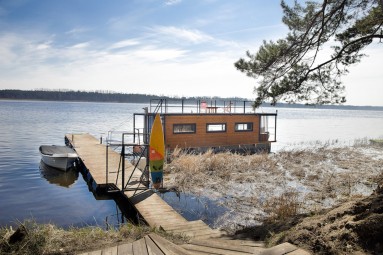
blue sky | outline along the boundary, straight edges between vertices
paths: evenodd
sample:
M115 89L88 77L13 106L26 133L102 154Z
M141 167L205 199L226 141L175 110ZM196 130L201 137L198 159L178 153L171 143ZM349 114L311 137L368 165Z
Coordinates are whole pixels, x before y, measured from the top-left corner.
M233 63L245 55L246 50L255 52L263 40L275 40L285 36L287 29L281 22L282 12L278 0L114 0L110 1L100 0L0 0L0 89L39 89L108 90L127 93L138 93L177 96L233 96L254 98L253 89L256 82L235 69ZM361 105L383 105L383 92L381 87L382 73L379 68L383 55L377 44L366 52L371 56L352 69L350 75L344 79L347 91L348 104Z

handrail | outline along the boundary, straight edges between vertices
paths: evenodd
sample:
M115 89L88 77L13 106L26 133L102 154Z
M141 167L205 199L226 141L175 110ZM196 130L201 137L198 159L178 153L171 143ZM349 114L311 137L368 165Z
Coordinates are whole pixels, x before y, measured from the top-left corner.
M253 101L246 100L226 99L216 99L211 99L150 99L150 113L155 114L158 112L163 113L224 113L228 114L239 113L255 113L255 109L253 107Z
M118 167L115 185L118 185L118 180L121 172L121 191L123 192L127 190L134 190L133 196L136 194L137 190L144 190L148 189L149 183L149 176L148 171L149 167L149 163L147 160L146 165L141 174L140 181L139 185L135 188L131 189L127 188L132 178L135 171L137 170L140 160L144 157L148 158L148 145L141 143L141 136L142 138L146 135L143 131L142 134L137 128L138 132L108 131L108 137L106 147L106 178L108 183L109 168L108 161L108 150L112 145L116 149L120 148L120 162ZM126 156L138 157L138 160L134 163L134 167L127 181L125 179L125 162ZM121 140L118 141L111 139L113 133L117 133L115 132L121 133ZM141 147L139 155L135 155L134 151L136 146ZM140 187L143 177L146 177L148 183L144 183L144 188ZM134 142L138 139L138 143ZM132 153L128 152L132 151Z

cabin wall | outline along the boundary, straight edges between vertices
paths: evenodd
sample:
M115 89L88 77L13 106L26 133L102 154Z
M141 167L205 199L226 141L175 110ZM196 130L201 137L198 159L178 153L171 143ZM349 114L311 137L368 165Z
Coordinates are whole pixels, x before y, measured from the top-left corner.
M173 149L177 147L185 148L208 147L231 146L246 145L259 143L259 123L260 119L259 115L251 114L202 114L197 114L193 115L164 115L165 142L166 148ZM196 132L191 134L173 134L173 124L196 124ZM211 124L216 123L226 123L226 132L207 132L207 123ZM253 123L253 131L235 131L235 123Z

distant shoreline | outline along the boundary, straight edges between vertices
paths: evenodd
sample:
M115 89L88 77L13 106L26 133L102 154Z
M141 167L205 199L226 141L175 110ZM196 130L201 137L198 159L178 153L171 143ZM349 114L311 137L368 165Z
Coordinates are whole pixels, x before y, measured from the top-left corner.
M0 90L0 100L20 100L43 101L83 102L115 103L148 103L151 99L186 100L198 100L237 101L252 101L249 99L242 98L202 97L175 97L152 95L143 94L121 93L105 91L83 91L61 90L26 90L7 89L3 90ZM334 109L357 110L372 110L383 111L383 106L365 106L343 105L311 105L297 104L277 103L276 107L281 108L296 108L319 109ZM265 102L261 107L268 107L271 105Z

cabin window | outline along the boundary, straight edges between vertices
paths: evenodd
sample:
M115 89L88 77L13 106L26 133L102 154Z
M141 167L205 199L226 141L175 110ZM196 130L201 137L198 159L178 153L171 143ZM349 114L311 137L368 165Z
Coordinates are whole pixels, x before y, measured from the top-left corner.
M235 130L236 132L240 132L253 131L253 123L236 123L235 126Z
M176 134L185 134L196 133L196 124L174 124L173 127L173 133Z
M213 124L207 124L207 132L226 132L226 123L215 123Z

